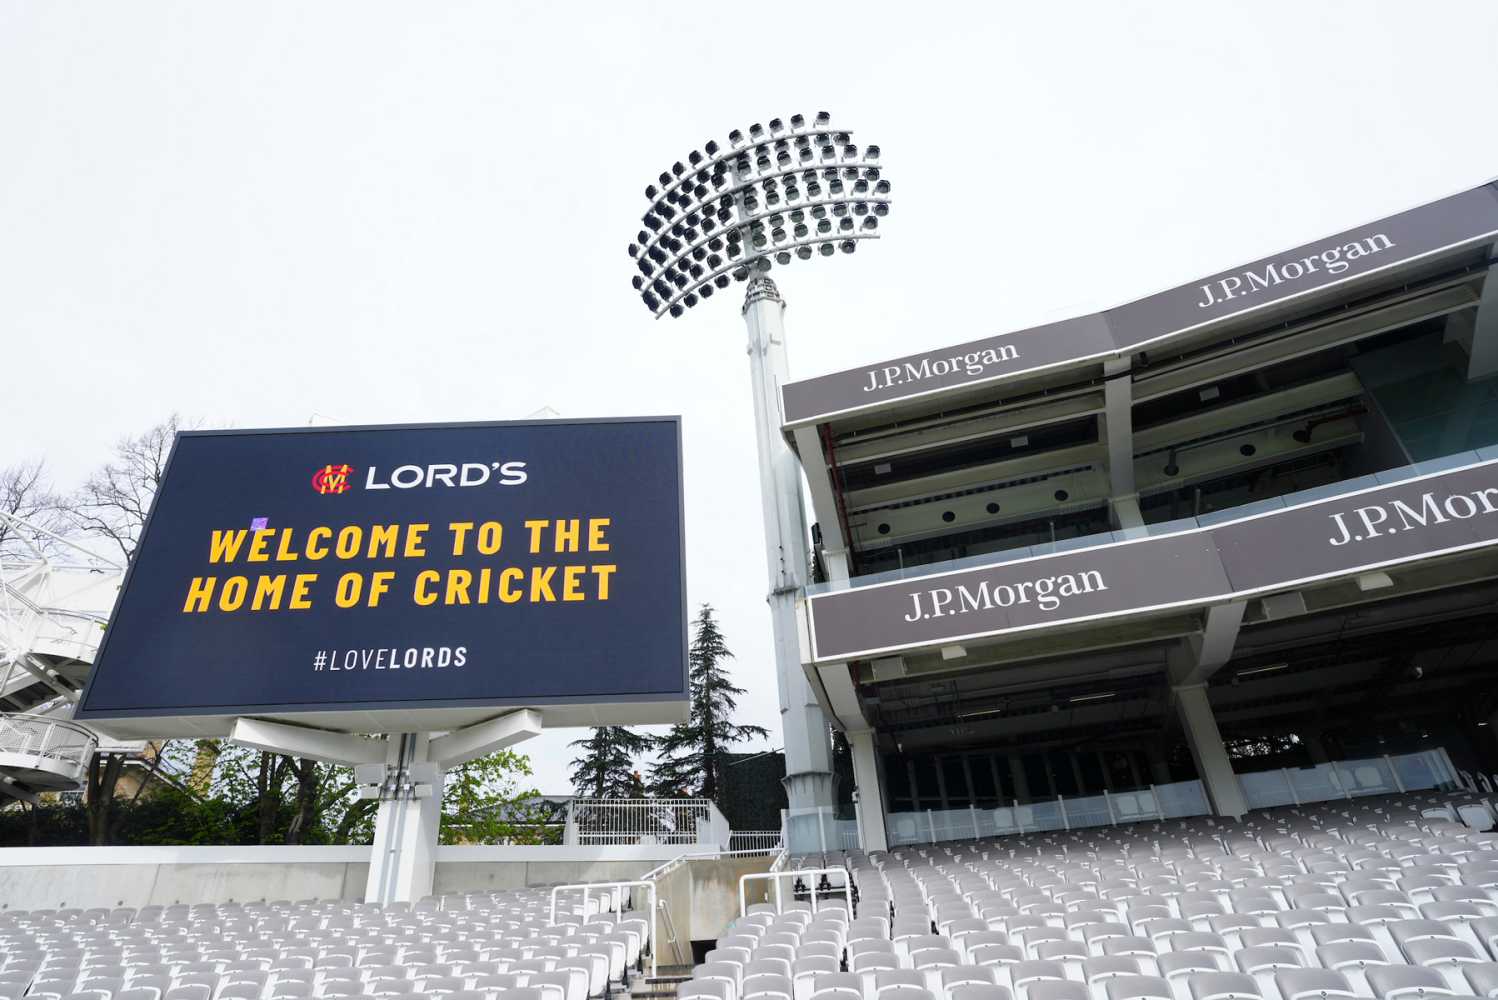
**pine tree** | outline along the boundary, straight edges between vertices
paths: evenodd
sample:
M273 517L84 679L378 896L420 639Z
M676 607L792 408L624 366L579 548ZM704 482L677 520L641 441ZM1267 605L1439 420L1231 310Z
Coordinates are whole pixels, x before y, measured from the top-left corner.
M733 685L728 677L727 662L732 656L714 618L711 606L704 604L695 623L695 633L689 650L690 714L688 721L673 726L669 733L656 742L660 757L651 770L650 787L654 794L664 797L700 796L714 799L719 789L720 755L732 745L749 739L767 737L768 731L761 726L733 724L731 718L743 689Z
M572 760L571 778L575 793L580 797L607 798L628 798L637 795L638 783L634 768L634 758L646 752L653 742L650 738L622 726L594 727L591 739L573 741L570 746L581 748L582 754Z

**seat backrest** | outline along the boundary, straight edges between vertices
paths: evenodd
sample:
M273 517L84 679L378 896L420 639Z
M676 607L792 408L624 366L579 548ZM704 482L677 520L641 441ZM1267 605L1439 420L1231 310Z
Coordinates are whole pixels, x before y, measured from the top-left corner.
M1253 1000L1262 996L1259 988L1252 977L1241 973L1225 972L1206 972L1187 976L1187 985L1193 1000Z
M1420 967L1399 965L1384 965L1366 969L1366 975L1369 983L1379 997L1388 1000L1392 997L1410 994L1424 995L1429 993L1448 994L1450 990L1442 976L1434 970Z
M1129 975L1109 978L1104 985L1108 1000L1173 1000L1173 993L1169 984L1163 978L1143 975Z
M1026 991L1027 1000L1089 1000L1089 994L1086 986L1075 981L1047 979L1032 982Z
M1305 998L1351 998L1356 996L1354 989L1342 973L1334 970L1308 968L1279 970L1274 973L1274 980L1283 1000L1301 1000Z

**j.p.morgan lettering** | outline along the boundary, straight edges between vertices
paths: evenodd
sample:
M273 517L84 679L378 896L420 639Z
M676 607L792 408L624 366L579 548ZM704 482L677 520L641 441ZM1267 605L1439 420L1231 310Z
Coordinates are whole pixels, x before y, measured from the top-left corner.
M1200 286L1202 297L1197 303L1198 308L1209 308L1227 301L1245 297L1320 273L1339 275L1350 269L1356 260L1395 248L1395 242L1383 233L1377 233L1364 239L1330 247L1295 259L1271 262L1257 269L1252 268L1214 280Z
M1100 572L1090 570L1079 573L1044 577L1012 584L982 581L971 587L960 584L954 587L937 587L909 594L913 607L903 620L910 622L1033 603L1043 611L1050 612L1060 609L1065 599L1108 589Z
M1333 523L1333 532L1328 541L1331 546L1342 546L1364 542L1401 531L1409 531L1498 513L1498 488L1489 487L1464 493L1451 493L1443 496L1437 491L1423 492L1416 503L1407 503L1399 499L1357 507L1349 511L1333 512L1327 516Z
M975 377L983 375L989 367L1018 360L1021 353L1012 345L1003 345L996 348L988 348L946 358L923 357L917 362L907 362L866 371L867 384L863 386L863 392L872 392L904 384L920 382L934 377L939 378L959 372Z

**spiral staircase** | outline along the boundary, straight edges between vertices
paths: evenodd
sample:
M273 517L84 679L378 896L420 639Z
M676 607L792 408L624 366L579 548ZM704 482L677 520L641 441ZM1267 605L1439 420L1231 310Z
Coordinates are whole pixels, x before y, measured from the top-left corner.
M100 743L100 735L70 719L85 684L124 572L120 566L25 520L0 511L0 625L0 798L11 797L35 802L41 793L75 791L85 784L91 759L99 752L141 754L146 744Z

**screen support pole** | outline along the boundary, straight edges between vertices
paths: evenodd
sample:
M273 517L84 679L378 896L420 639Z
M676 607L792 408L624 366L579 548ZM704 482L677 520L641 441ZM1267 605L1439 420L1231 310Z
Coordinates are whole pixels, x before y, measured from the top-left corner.
M540 734L544 727L540 713L525 709L442 735L410 733L387 736L387 755L383 764L364 765L356 769L361 796L380 799L365 895L366 902L414 902L432 894L442 812L444 773L461 764L515 745Z

